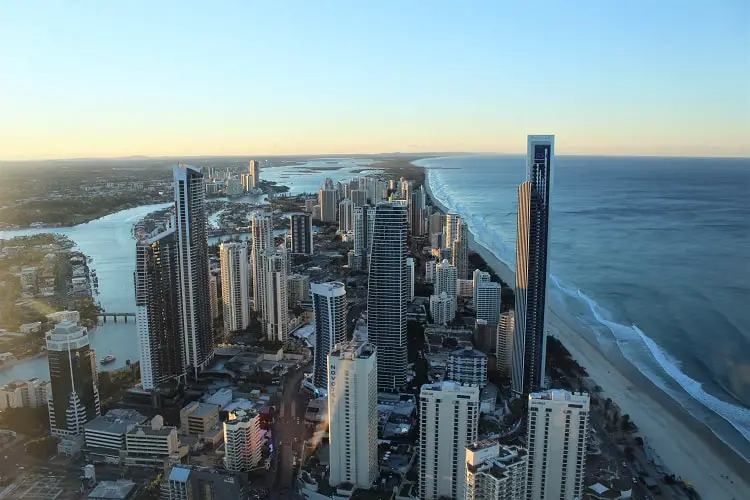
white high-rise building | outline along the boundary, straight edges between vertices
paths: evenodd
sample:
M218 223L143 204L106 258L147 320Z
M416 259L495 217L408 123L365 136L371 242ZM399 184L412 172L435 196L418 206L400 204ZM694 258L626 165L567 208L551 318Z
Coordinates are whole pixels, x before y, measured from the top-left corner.
M195 376L212 361L214 354L214 339L210 305L207 230L207 219L202 171L197 168L182 164L173 166L175 204L180 284L180 291L183 344L186 363Z
M250 250L247 242L222 242L219 249L222 280L223 317L225 333L247 329L250 323L251 302L250 298L251 288Z
M369 266L369 258L371 250L376 209L373 206L365 205L355 207L354 212L354 244L355 268L363 270L367 270Z
M339 232L346 233L354 230L353 220L354 216L354 203L349 199L344 199L338 204L339 220Z
M328 408L329 422L330 484L334 486L346 481L359 488L369 489L378 473L377 431L378 421L377 398L377 357L375 348L371 343L351 341L336 345L328 357Z
M407 383L407 364L406 309L408 293L407 288L406 244L408 232L406 206L398 203L381 203L376 208L369 273L369 283L367 303L368 317L368 339L377 347L378 365L378 389L383 390L398 390Z
M532 500L571 500L583 498L584 492L585 465L589 415L589 398L588 394L572 393L561 389L529 394L527 442L529 454L529 471L527 483L527 499Z
M288 304L290 309L298 306L300 302L308 300L310 295L310 280L308 275L296 274L292 274L287 277L288 285Z
M435 282L437 262L436 260L428 260L425 264L425 283L433 283Z
M234 472L246 472L258 466L262 456L262 435L260 427L260 415L254 411L238 409L229 413L229 418L223 424L225 447L225 465L227 470Z
M466 450L466 500L517 500L526 499L528 459L527 451L522 447L501 445L495 441L489 440L471 444Z
M287 341L289 325L289 316L287 283L287 263L288 255L285 248L279 248L267 250L262 255L264 275L263 287L265 292L263 316L263 324L268 340L273 340L283 342Z
M501 306L501 284L496 282L480 282L474 289L474 307L477 319L485 320L488 324L499 325Z
M412 302L414 300L415 292L415 263L412 257L406 258L408 286L407 284L408 302Z
M248 169L251 180L250 188L254 189L259 187L260 175L260 163L256 160L250 160L249 162Z
M456 289L457 283L457 269L446 258L443 261L436 265L436 274L434 291L435 295L439 295L444 292L449 296L456 297L457 293Z
M455 297L450 296L443 292L439 295L430 295L430 312L434 324L441 325L446 325L452 322L455 318L457 306Z
M324 222L336 222L336 218L338 198L338 192L339 191L332 187L330 188L321 188L319 192L320 220Z
M475 290L479 284L491 282L491 273L487 272L477 269L472 273L473 286Z
M314 316L315 336L313 382L316 388L328 388L328 355L336 344L343 342L347 339L347 305L345 284L338 282L331 282L327 283L315 283L311 285Z
M251 255L253 300L254 310L258 312L262 315L263 313L266 294L265 279L265 275L262 256L265 251L273 248L274 241L273 236L273 223L271 214L261 212L254 212L251 216Z
M497 327L496 356L497 362L497 370L503 376L508 376L511 374L512 364L514 335L515 329L515 315L513 309L502 313L500 316L500 321Z
M487 354L468 346L466 347L460 347L454 350L449 354L447 363L446 380L452 381L463 384L475 385L483 388L487 383Z
M423 500L435 500L442 497L454 499L464 498L466 480L466 447L477 440L480 407L479 400L480 391L478 386L469 386L445 381L437 383L423 385L420 394L420 463L419 498Z

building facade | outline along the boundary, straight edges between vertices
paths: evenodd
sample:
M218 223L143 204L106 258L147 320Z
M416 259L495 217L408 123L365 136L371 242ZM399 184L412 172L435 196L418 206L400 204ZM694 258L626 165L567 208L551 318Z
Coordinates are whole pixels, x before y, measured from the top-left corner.
M409 207L410 213L410 227L413 236L423 236L427 232L425 215L426 203L426 195L423 186L420 186L417 190L413 191L410 196L410 203Z
M354 205L351 199L344 199L338 204L339 228L339 232L346 233L354 230L353 225L353 217Z
M527 482L527 498L535 500L571 500L583 498L584 492L585 466L589 416L589 398L588 394L572 393L561 389L529 394L527 439L529 456L529 470Z
M423 385L420 394L420 463L419 496L420 500L436 500L440 498L463 499L466 490L465 481L466 447L477 440L480 410L479 403L479 388L475 386L466 386L451 382L443 382Z
M441 325L446 325L451 323L455 319L457 306L455 297L450 296L443 292L439 295L431 295L429 304L430 308L430 312L434 324Z
M461 347L454 350L449 354L447 363L446 380L448 380L463 384L475 385L481 388L487 384L487 358L486 354L471 347Z
M477 319L483 320L490 324L495 325L499 324L501 308L501 284L496 282L481 282L474 286L474 307Z
M291 253L301 255L313 255L313 236L312 215L308 213L298 213L290 215L291 243Z
M221 242L219 250L221 268L224 333L233 332L246 329L250 323L251 301L251 280L250 257L251 249L247 242Z
M526 167L526 181L518 187L518 208L515 305L515 331L512 379L512 390L519 394L537 390L545 383L546 339L544 327L544 320L546 297L546 286L548 275L548 248L549 216L554 154L554 136L528 136Z
M439 295L444 292L449 296L456 297L457 293L456 287L457 285L457 269L446 258L436 265L435 274L435 284L434 291L435 295Z
M251 182L250 188L254 189L259 188L260 174L260 163L256 160L250 160L248 166L248 171L250 176Z
M136 328L139 342L141 383L144 389L151 390L170 380L184 378L186 374L186 350L184 345L183 324L180 308L182 302L176 229L170 229L136 245L136 269L134 274L136 311Z
M60 437L78 436L83 434L85 424L101 414L98 387L98 375L94 350L90 349L88 333L85 328L69 322L60 322L52 332L47 334L46 343L50 375L50 381L48 393L48 410L52 435Z
M290 309L298 306L300 302L308 300L310 297L310 280L308 275L296 274L292 274L287 277L288 285L288 305Z
M377 428L378 424L377 393L377 357L375 348L371 343L354 341L337 344L328 356L328 397L330 472L329 482L333 487L346 481L360 488L369 489L378 474Z
M527 451L521 447L501 445L495 441L484 441L472 444L466 449L466 500L521 500L527 498L527 479L528 457Z
M513 310L504 312L500 316L500 320L497 329L496 353L497 365L497 370L504 376L511 376L513 353L513 344L515 336L515 313Z
M318 198L320 210L320 220L324 222L335 223L337 219L338 191L334 188L324 188L326 187L320 189Z
M284 247L271 250L266 250L263 256L265 295L263 317L263 325L268 339L283 342L287 341L289 326L289 314L287 285L288 255Z
M262 435L260 427L260 414L247 410L236 410L229 414L229 419L223 423L224 429L225 453L225 465L227 470L231 472L246 472L257 467L261 461L262 443Z
M272 249L274 244L273 233L273 222L271 214L259 211L251 213L251 257L253 300L254 310L262 316L263 314L266 295L266 286L265 282L266 274L264 270L263 260L263 256L266 251Z
M367 301L368 319L368 339L377 347L378 379L379 390L397 390L406 384L407 372L406 330L407 288L406 244L408 231L406 216L406 206L398 203L381 203L376 207L369 272L369 284Z
M369 264L369 260L372 244L375 216L375 207L368 205L355 207L354 212L354 263L356 268L367 271Z
M214 339L211 318L208 270L207 222L203 176L201 169L181 164L173 167L177 234L177 251L180 282L180 310L181 314L184 356L188 369L195 375L212 361L214 354Z
M345 285L340 282L330 282L326 283L315 283L311 285L314 318L315 336L313 382L316 388L328 388L328 356L335 345L345 341L347 337L347 306Z
M468 268L468 226L465 220L458 219L454 239L450 240L451 255L453 264L457 270L458 279L466 279L469 277Z

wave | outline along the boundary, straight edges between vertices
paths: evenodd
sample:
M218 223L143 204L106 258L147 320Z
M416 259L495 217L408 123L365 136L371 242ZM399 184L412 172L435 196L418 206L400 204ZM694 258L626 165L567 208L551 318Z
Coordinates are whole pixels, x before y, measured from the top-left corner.
M695 401L726 421L750 442L750 410L723 400L705 391L700 383L681 370L679 362L671 356L643 331L635 325L625 325L611 320L612 314L575 286L566 285L556 276L550 273L550 280L556 289L564 295L583 303L595 321L610 331L624 357L653 383L687 411L692 414L684 399L685 395L669 386L664 375L673 381ZM449 185L444 182L439 170L426 168L428 188L437 202L447 208L457 213L469 223L469 229L477 243L483 247L511 269L515 270L515 248L509 245L508 241L515 241L514 235L503 234L495 227L489 226L480 214L471 213L450 190ZM598 339L600 334L592 328Z

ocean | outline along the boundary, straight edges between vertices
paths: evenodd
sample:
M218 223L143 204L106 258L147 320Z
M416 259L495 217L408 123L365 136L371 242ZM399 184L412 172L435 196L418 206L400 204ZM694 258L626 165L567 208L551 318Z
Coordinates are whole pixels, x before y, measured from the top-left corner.
M551 198L550 282L548 288L550 307L566 309L602 342L616 342L625 358L690 413L704 422L731 446L739 434L723 435L717 430L728 423L750 441L750 248L750 161L745 159L559 156L556 160ZM429 188L440 203L466 218L477 242L514 270L518 184L525 179L524 157L516 156L488 156L470 155L420 160L415 163L426 168Z

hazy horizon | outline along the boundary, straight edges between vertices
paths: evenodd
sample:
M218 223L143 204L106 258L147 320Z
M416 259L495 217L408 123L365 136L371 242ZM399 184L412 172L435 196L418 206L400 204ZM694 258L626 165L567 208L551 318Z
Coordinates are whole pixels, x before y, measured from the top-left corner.
M375 154L379 151L523 154L528 134L556 134L558 155L750 157L750 65L748 61L750 4L742 0L679 2L575 2L551 1L540 5L478 0L467 5L440 0L426 4L384 0L373 5L337 0L319 3L288 0L280 2L131 2L127 4L30 0L4 4L0 18L0 69L0 161L91 158L303 155L307 156Z

